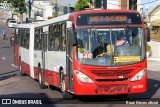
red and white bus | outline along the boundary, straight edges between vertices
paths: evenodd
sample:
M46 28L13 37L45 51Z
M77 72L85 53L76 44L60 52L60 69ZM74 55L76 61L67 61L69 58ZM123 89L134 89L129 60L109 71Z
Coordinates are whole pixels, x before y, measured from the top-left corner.
M21 74L25 74L29 75L33 78L39 80L39 84L41 88L45 88L47 84L48 85L52 85L61 89L64 98L71 98L72 94L79 95L120 95L125 97L129 94L146 92L147 88L147 70L146 47L146 42L149 41L149 30L144 27L144 24L140 14L136 11L130 10L105 10L86 10L72 13L51 19L45 21L37 24L32 24L28 25L29 30L24 29L26 33L20 33L24 30L21 28L27 28L26 24L19 25L15 28L16 30L17 40L20 39L15 46L15 63L19 65L19 69L21 70ZM27 45L23 45L23 38L26 44ZM20 50L16 49L16 47L20 47Z
M14 46L14 61L15 65L19 67L20 71L24 71L19 73L22 75L23 75L27 74L34 78L34 74L32 73L34 73L33 64L34 60L33 59L34 55L33 57L34 47L34 42L31 40L34 40L34 24L18 24L15 29L15 33Z

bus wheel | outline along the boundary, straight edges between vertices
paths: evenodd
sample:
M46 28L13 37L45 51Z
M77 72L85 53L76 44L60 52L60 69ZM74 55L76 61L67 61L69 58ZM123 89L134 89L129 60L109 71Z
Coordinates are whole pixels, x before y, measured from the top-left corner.
M61 86L60 86L62 93L64 99L72 99L73 97L73 95L66 90L66 86L64 78L64 75L62 71L60 76L61 80L60 78L61 83L60 81Z
M26 76L26 73L22 71L21 62L22 61L18 61L20 62L19 68L20 74L20 76Z
M44 81L42 81L42 74L41 67L38 67L38 74L39 86L41 89L44 89L48 87L44 84Z

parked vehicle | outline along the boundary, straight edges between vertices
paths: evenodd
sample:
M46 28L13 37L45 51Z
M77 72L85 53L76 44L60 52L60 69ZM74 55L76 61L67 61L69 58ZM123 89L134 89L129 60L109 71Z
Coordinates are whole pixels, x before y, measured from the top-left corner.
M17 21L13 18L8 18L6 22L6 26L8 26L9 19L10 20L12 20Z
M18 23L14 20L9 20L8 23L8 27L15 27L17 24Z

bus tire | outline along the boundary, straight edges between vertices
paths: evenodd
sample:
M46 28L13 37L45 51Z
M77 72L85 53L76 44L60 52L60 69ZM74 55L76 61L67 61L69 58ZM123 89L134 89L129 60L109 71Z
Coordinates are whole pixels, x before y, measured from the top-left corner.
M26 73L22 71L21 60L18 62L20 63L19 67L19 71L21 72L19 72L20 76L26 76Z
M48 87L45 85L43 80L42 79L42 72L41 67L38 67L38 74L39 86L41 89L44 89Z
M67 99L68 100L73 98L73 95L66 90L66 86L64 78L64 74L61 70L60 77L60 85L61 83L60 88L62 93L63 99Z

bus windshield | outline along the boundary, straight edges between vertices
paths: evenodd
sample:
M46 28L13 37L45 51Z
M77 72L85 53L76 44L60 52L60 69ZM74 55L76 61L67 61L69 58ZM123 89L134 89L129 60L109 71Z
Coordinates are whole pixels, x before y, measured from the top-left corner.
M88 29L83 28L77 29L77 58L80 63L89 65L106 66L116 66L132 64L137 63L141 61L145 58L145 54L143 34L144 34L142 28L133 28L126 27L128 28L118 28L106 29L86 28Z

